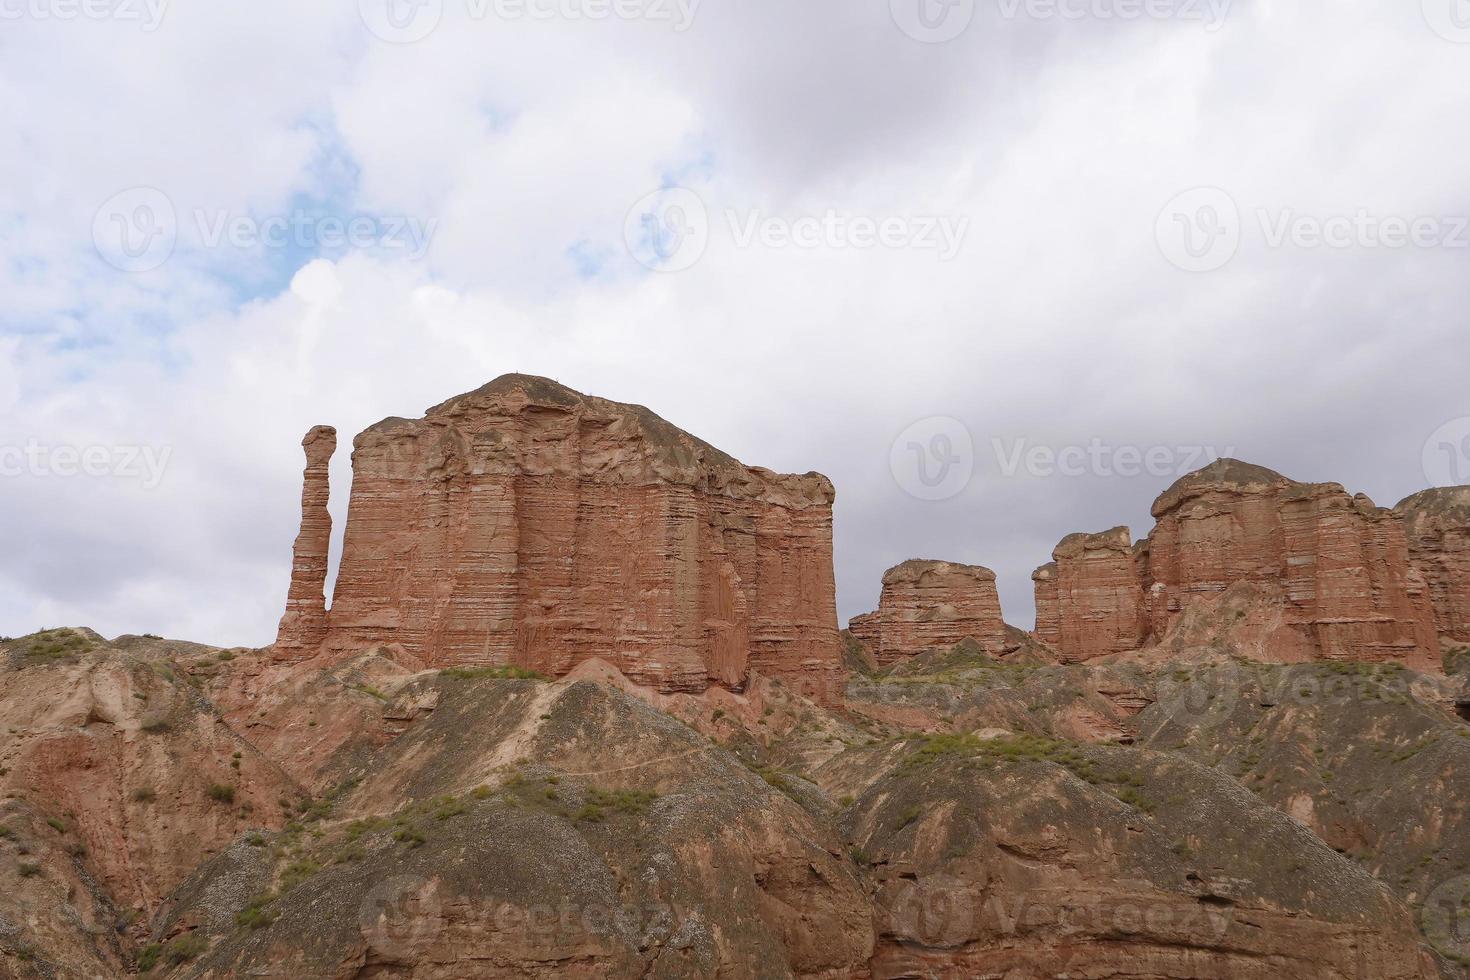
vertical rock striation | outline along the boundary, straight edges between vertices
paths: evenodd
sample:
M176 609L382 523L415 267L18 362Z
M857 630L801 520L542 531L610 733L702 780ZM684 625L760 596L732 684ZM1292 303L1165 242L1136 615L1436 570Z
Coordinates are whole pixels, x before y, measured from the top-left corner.
M1420 669L1434 669L1439 655L1428 583L1409 560L1409 544L1401 518L1361 495L1351 497L1339 484L1300 484L1266 468L1222 459L1177 481L1152 506L1156 525L1146 541L1129 551L1123 528L1100 536L1071 536L1058 547L1055 564L1037 571L1038 635L1057 646L1068 659L1083 660L1160 640L1195 601L1216 599L1237 584L1248 583L1271 602L1283 644L1318 659L1403 663Z
M1061 541L1053 552L1053 562L1032 573L1037 593L1037 637L1057 648L1067 662L1079 662L1106 655L1138 649L1146 637L1143 588L1127 527L1120 527L1096 534L1072 534Z
M878 611L852 619L849 630L857 638L869 643L880 666L887 666L929 649L952 646L967 638L995 651L1005 646L1006 634L993 572L986 568L939 561L910 560L886 571Z
M430 409L422 420L385 419L354 440L352 491L344 547L325 644L340 653L395 642L433 667L513 665L559 677L591 657L605 659L635 681L666 691L703 691L712 684L739 687L752 670L786 679L825 701L840 696L840 664L832 557L832 483L817 473L795 476L751 468L669 424L645 408L586 396L546 379L511 374Z
M1470 486L1429 489L1405 499L1394 510L1404 521L1411 561L1427 581L1438 633L1456 643L1470 643Z
M336 430L329 426L317 426L308 431L302 443L306 458L303 482L301 526L293 549L293 564L285 612L279 625L274 651L277 659L289 661L303 660L317 652L327 633L327 612L325 604L325 588L331 536L331 518L328 510L329 490L329 465L337 444Z

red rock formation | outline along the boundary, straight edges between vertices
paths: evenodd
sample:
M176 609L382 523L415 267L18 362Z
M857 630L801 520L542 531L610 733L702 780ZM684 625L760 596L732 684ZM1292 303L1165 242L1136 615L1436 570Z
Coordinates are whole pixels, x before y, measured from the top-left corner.
M274 651L277 660L300 661L312 656L325 638L327 627L324 586L327 573L331 533L331 520L328 508L329 486L329 464L337 445L336 430L329 426L316 426L308 432L302 443L307 460L303 482L301 527L294 546L292 572L285 612L280 623Z
M1397 662L1432 670L1439 658L1432 611L1422 578L1410 569L1403 523L1389 510L1377 507L1365 496L1350 497L1339 484L1299 484L1267 469L1224 459L1177 482L1156 501L1151 511L1157 520L1148 548L1149 614L1154 634L1161 635L1192 596L1219 594L1238 581L1265 584L1279 591L1285 623L1303 636L1322 659Z
M1073 534L1062 540L1052 554L1054 561L1033 573L1037 597L1037 637L1057 648L1067 662L1081 662L1100 656L1137 649L1147 636L1143 591L1127 527L1120 527L1097 534Z
M1267 598L1283 644L1314 659L1400 662L1424 671L1438 667L1438 644L1425 577L1411 566L1403 522L1391 511L1377 507L1365 496L1350 497L1339 484L1301 484L1265 468L1223 459L1178 481L1154 503L1155 530L1130 555L1122 528L1103 536L1073 536L1059 546L1056 564L1037 571L1038 636L1057 645L1068 659L1081 660L1160 640L1196 600L1214 599L1241 582L1254 586Z
M1399 503L1394 510L1405 522L1411 561L1428 582L1438 633L1458 643L1470 643L1470 486L1428 489Z
M876 637L875 658L880 666L887 666L930 649L952 646L969 637L989 650L1000 650L1006 646L1006 632L992 570L940 561L909 560L885 572L878 612L857 617L848 625L854 636L871 644Z
M510 375L432 408L423 420L386 419L354 440L354 477L343 554L324 646L339 653L395 642L431 666L514 665L559 676L591 657L602 658L638 683L666 691L701 691L713 683L738 688L752 670L797 684L826 702L841 694L831 543L833 486L819 474L788 476L744 465L642 408L582 395L546 379Z

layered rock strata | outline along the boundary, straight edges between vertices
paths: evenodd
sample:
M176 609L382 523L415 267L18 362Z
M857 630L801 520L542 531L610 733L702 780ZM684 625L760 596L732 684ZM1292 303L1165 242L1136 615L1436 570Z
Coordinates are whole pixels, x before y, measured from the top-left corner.
M1065 661L1078 662L1105 655L1137 649L1146 637L1147 625L1144 613L1144 596L1128 528L1120 527L1097 534L1073 534L1064 539L1053 552L1053 562L1033 573L1037 598L1037 636L1061 652Z
M1470 486L1428 489L1399 503L1394 511L1404 520L1411 561L1427 581L1438 633L1456 643L1470 643Z
M1403 522L1393 511L1375 506L1365 495L1351 496L1337 483L1301 484L1262 467L1223 459L1178 481L1152 505L1155 527L1148 538L1130 551L1124 529L1091 536L1072 535L1059 546L1054 564L1037 570L1038 635L1057 646L1068 659L1083 660L1160 640L1195 600L1214 599L1241 582L1257 586L1271 602L1282 645L1303 650L1309 659L1394 662L1429 670L1439 661L1434 612L1426 579L1411 563Z
M713 684L738 688L752 671L786 679L825 701L839 695L840 662L832 557L832 484L820 474L784 475L746 465L671 425L646 408L585 396L547 379L511 374L430 409L422 420L385 419L354 440L352 491L342 559L323 647L338 654L393 642L431 667L512 665L559 677L587 659L602 658L637 682L665 691L701 691Z
M878 611L854 618L848 626L854 637L867 642L880 666L888 666L933 648L949 647L969 638L987 649L998 650L1006 645L1006 633L993 571L983 567L928 560L910 560L886 571Z
M309 430L302 443L306 458L303 483L300 530L294 546L292 570L285 612L279 625L277 640L273 648L279 660L303 660L313 654L325 638L327 627L325 588L331 538L331 519L328 509L329 487L329 465L337 444L336 430L329 426L317 426Z

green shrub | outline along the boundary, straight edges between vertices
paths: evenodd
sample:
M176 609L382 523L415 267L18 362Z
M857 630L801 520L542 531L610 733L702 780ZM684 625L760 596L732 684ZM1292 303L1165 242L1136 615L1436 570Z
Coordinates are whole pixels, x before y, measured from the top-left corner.
M21 862L17 868L18 874L23 878L30 878L39 876L41 869L38 864L26 862Z
M60 833L66 833L67 829L66 824L58 818L50 817L45 820L50 827Z
M210 785L207 790L208 797L214 801L226 803L233 803L235 798L235 789L232 785L215 783Z
M164 948L159 944L154 943L146 946L140 951L138 958L138 968L140 973L148 973L158 964Z
M499 667L451 668L439 671L439 677L461 680L490 679L519 679L545 681L550 679L544 675L518 666L503 666Z
M203 936L191 932L178 937L165 948L164 955L167 962L172 965L179 965L196 958L207 950L207 942Z

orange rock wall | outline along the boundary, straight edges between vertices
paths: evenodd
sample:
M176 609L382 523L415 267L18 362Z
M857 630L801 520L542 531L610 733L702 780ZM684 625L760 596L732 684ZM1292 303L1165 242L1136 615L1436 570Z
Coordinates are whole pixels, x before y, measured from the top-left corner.
M929 649L952 646L967 638L997 651L1005 645L1005 627L995 583L995 574L987 568L937 561L912 560L886 571L878 612L855 618L849 626L855 636L868 642L880 667L890 665Z
M1451 487L1426 490L1400 503L1394 510L1404 519L1411 562L1426 580L1439 634L1457 643L1470 643L1470 487Z
M1163 637L1194 598L1215 598L1237 583L1254 583L1276 597L1283 622L1318 659L1393 662L1433 670L1439 655L1429 588L1423 574L1411 565L1403 522L1391 511L1374 506L1365 496L1350 497L1339 484L1300 484L1263 468L1225 459L1179 481L1153 504L1156 526L1145 543L1129 552L1125 528L1094 536L1071 535L1057 548L1055 565L1037 571L1038 635L1057 646L1067 659L1080 660L1136 648Z
M328 650L350 651L381 643L397 643L432 666L515 665L559 676L589 658L604 658L635 681L666 691L702 691L711 684L741 686L750 671L785 678L826 700L838 694L840 667L832 557L832 484L820 475L786 476L744 466L641 408L583 396L545 379L509 376L431 409L423 420L388 419L362 433L354 443L354 479L344 546L326 640Z

